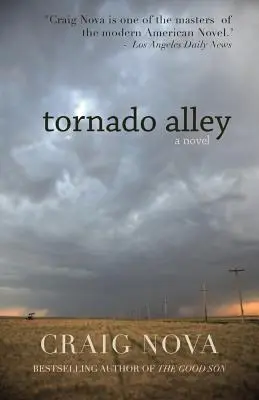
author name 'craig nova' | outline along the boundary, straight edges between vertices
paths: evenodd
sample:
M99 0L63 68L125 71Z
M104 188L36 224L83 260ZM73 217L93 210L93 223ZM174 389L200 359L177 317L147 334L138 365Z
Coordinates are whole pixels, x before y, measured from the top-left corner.
M89 334L83 337L77 338L70 334L47 334L42 337L41 342L41 348L45 354L66 354L70 353L75 354L88 353L105 354L111 351L120 354L124 354L128 353L135 347L141 348L143 353L151 352L155 354L159 351L172 355L177 353L182 350L191 354L198 353L218 353L217 349L211 334L206 335L198 334L182 334L176 335L172 333L162 336L155 334L144 334L139 338L135 337L131 339L127 334L120 333L112 337L110 334L91 335Z

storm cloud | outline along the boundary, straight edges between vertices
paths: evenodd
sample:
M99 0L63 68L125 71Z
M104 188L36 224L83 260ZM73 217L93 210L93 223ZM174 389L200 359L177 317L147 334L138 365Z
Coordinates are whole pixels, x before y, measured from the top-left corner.
M112 316L129 316L140 311L145 316L145 304L149 304L152 316L161 316L164 296L168 298L168 307L171 317L201 311L201 283L207 281L211 309L236 303L236 296L233 279L228 272L230 266L243 266L247 271L241 276L245 301L259 302L258 284L259 232L258 210L259 198L259 147L258 128L259 124L258 27L259 8L255 1L239 2L216 1L213 5L203 1L62 1L26 1L1 1L0 44L1 48L0 87L0 222L0 298L1 308L48 310L49 315ZM83 13L92 16L162 14L176 16L218 16L233 15L233 48L207 51L186 49L161 51L133 49L129 46L123 47L117 39L82 38L77 27L49 24L45 15L78 15ZM218 142L212 135L209 146L174 145L174 135L158 130L152 133L139 134L79 133L72 135L45 132L42 117L47 110L53 115L127 115L134 104L144 112L162 119L178 111L182 105L196 105L203 114L232 115L231 126Z

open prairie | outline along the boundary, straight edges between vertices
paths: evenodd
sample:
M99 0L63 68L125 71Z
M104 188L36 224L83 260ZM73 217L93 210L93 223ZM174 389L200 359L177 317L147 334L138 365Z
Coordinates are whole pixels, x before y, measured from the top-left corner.
M259 398L259 326L257 321L241 323L237 321L213 322L207 324L188 321L155 320L145 321L118 320L64 319L36 319L32 321L3 318L0 322L0 380L1 400L45 400L122 399L156 400L201 399L255 400ZM68 345L63 350L67 353L62 353L62 335L73 335L74 347ZM41 346L41 340L46 335L57 335L47 337L45 350L52 354L45 353ZM212 343L206 341L210 334L217 352L213 352ZM148 342L143 341L144 335L148 335L153 346ZM119 336L116 343L112 341L118 334L127 336ZM129 351L121 354L127 346ZM66 342L73 338L66 336Z

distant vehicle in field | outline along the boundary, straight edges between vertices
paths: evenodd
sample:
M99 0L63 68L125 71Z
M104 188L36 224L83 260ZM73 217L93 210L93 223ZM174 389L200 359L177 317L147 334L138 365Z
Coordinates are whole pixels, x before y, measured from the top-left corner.
M28 313L28 316L27 316L26 320L33 320L35 314L33 311L32 313Z

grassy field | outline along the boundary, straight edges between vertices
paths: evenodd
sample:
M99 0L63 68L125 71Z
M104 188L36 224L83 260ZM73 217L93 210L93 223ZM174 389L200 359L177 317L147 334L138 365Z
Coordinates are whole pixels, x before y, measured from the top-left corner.
M76 319L36 319L32 321L3 318L0 323L0 400L55 400L119 399L160 400L196 399L203 400L217 399L240 400L259 399L259 324L254 321L243 323L232 320L219 322L215 320L209 324L187 321L161 321L157 320L143 321L135 321ZM40 344L42 337L47 334L72 334L79 350L87 334L91 334L97 354L91 353L86 349L82 354L47 354L42 351ZM191 354L186 342L182 342L179 352L171 355L164 352L161 345L164 336L174 334L180 337L185 333L194 338L198 333L205 337L210 333L217 348L218 354L195 352ZM131 348L128 354L118 354L110 348L107 354L101 354L101 334L107 334L107 346L111 346L111 339L118 333L128 334ZM143 353L143 334L158 334L158 345L156 355L150 348L148 353ZM53 365L67 365L73 372L33 372L38 365L48 366ZM128 366L129 371L122 371L123 365ZM165 364L170 371L163 371ZM169 351L174 348L168 346Z

